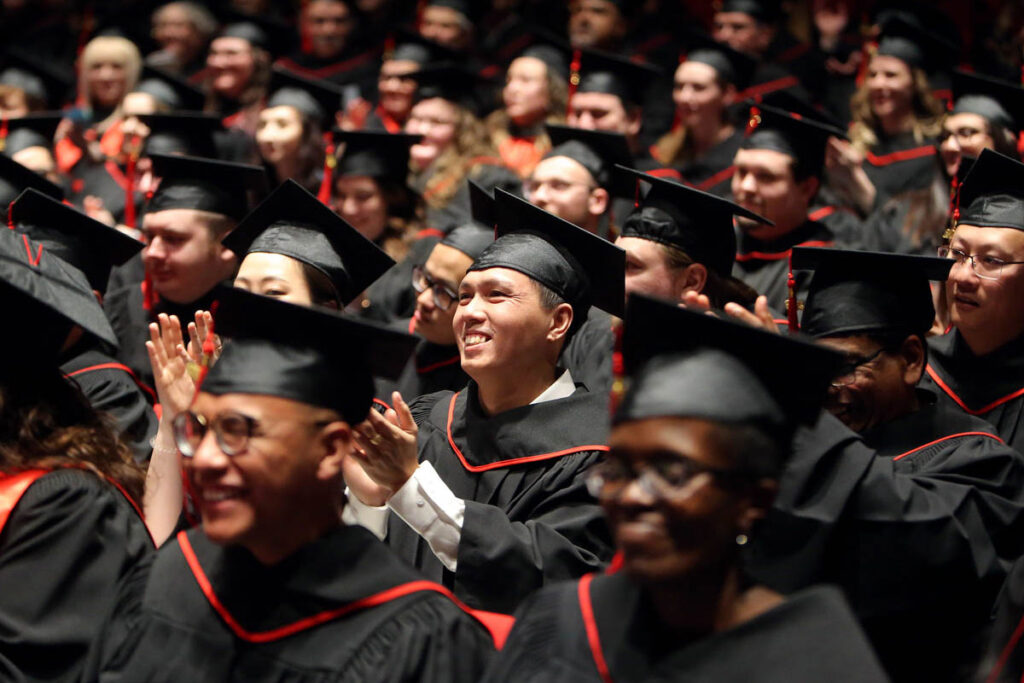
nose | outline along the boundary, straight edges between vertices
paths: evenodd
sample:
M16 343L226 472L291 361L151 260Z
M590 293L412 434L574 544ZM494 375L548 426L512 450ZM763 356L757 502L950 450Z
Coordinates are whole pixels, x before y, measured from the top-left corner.
M428 287L418 294L416 299L418 307L426 311L430 311L436 308L433 298L432 290Z
M644 475L631 478L619 492L617 497L617 501L620 506L627 507L649 507L653 505L655 500L648 487L643 481Z
M197 479L202 480L218 475L230 464L230 457L223 453L216 440L213 429L208 429L199 443L192 458L186 460Z
M737 175L738 181L737 185L740 190L746 193L752 194L756 192L757 188L756 180L753 173L742 173Z
M954 284L957 289L968 290L975 288L979 282L979 278L971 266L971 259L967 258L962 263L955 261L952 268L949 273L948 280L950 283Z
M145 260L163 260L166 256L166 252L162 240L158 237L154 237L149 240L144 248L143 256Z

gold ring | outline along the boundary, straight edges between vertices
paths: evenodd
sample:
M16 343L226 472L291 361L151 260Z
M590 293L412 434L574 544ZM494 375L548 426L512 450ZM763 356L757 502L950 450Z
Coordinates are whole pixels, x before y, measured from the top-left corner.
M379 445L381 443L382 439L380 436L375 434L375 435L370 438L370 443L375 446Z

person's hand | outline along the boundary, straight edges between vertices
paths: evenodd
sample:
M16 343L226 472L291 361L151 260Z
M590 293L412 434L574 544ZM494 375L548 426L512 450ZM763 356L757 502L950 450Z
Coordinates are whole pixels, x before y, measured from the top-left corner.
M208 311L196 311L194 321L189 323L187 328L189 337L189 342L187 348L187 353L192 362L201 366L204 361L203 345L214 326L212 314ZM213 355L205 360L212 366L222 353L222 344L220 336L213 334Z
M862 215L867 215L873 206L876 198L876 189L863 168L863 154L848 142L831 136L826 146L825 164L829 182L844 199L859 210Z
M724 308L725 313L730 317L753 327L759 328L772 333L779 334L779 329L769 308L766 296L761 295L756 298L753 313L734 301L727 303Z
M683 293L683 298L679 301L678 306L695 312L708 314L714 316L710 299L707 295L692 290Z
M187 367L189 359L184 347L180 324L176 316L158 314L158 322L149 324L150 340L145 343L153 372L158 398L162 408L163 415L170 419L188 409L195 392L195 382L188 372Z
M344 460L342 466L343 478L351 493L365 505L376 507L383 506L394 491L376 483L366 472L357 458L351 457Z
M394 492L401 488L413 474L418 466L417 427L409 409L397 390L392 396L394 408L389 408L383 416L372 408L367 419L352 430L356 441L355 458L369 477L377 484Z

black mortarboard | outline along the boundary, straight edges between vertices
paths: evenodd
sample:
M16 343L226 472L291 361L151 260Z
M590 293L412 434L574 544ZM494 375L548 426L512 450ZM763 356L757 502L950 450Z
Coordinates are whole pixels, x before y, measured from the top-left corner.
M615 169L633 183L642 180L652 185L650 190L624 222L621 233L622 237L636 237L660 243L680 249L694 260L724 277L731 277L736 252L736 242L733 220L734 215L744 216L772 226L771 221L728 200L676 182L619 166Z
M739 91L746 89L750 84L757 66L757 61L751 57L724 44L713 40L710 36L694 32L687 38L687 52L685 56L685 61L697 62L709 65L717 72L719 79L734 86Z
M984 149L962 183L959 196L959 223L981 227L1000 227L1024 230L1024 164L989 149Z
M554 292L572 305L575 313L574 328L584 320L590 304L614 315L621 315L624 303L625 252L602 238L588 232L507 192L497 189L495 193L496 239L480 256L468 271L475 271L498 267L511 269L525 274Z
M73 208L36 190L28 188L10 206L8 214L18 231L25 233L34 243L39 244L79 270L85 275L92 289L104 293L106 289L112 267L123 264L144 248L143 244L117 229L100 222Z
M216 132L223 130L222 119L216 115L199 112L181 112L160 114L141 115L137 118L151 130L144 143L144 156L155 154L168 155L172 154L211 158L218 156L214 136Z
M449 101L475 112L479 106L476 94L480 84L480 78L476 72L462 64L456 63L440 63L442 64L427 65L409 76L418 83L414 98L418 102L426 99L439 98Z
M154 175L162 179L146 208L149 213L171 209L189 209L206 211L223 215L239 220L248 212L250 190L257 191L266 187L266 173L264 167L194 157L154 154L151 157Z
M117 338L83 274L42 246L34 243L26 235L10 230L0 230L0 306L9 325L17 326L19 321L24 321L16 333L9 331L0 342L0 348L17 354L8 356L10 362L24 363L33 360L51 360L55 358L74 324L93 336L116 347Z
M461 58L459 53L429 39L418 33L399 28L394 33L394 48L384 56L384 60L411 61L423 65L440 62L455 61Z
M0 84L22 89L28 95L46 103L47 107L58 109L65 104L71 91L74 81L63 73L47 64L45 60L29 55L19 50L11 49L2 57L3 66L0 70Z
M766 149L780 152L792 157L815 175L820 174L824 161L826 145L829 137L847 138L844 131L816 120L762 104L751 107L749 121L747 127L747 135L741 143L741 149Z
M62 188L7 156L0 154L0 209L5 209L24 189L33 188L51 197L60 200L64 199L64 192Z
M458 250L475 260L495 241L495 201L493 196L473 180L468 180L472 221L458 226L447 233L440 243Z
M203 109L205 104L205 95L202 91L175 75L147 65L143 65L139 82L132 91L149 94L172 111L198 111Z
M816 338L862 334L915 334L924 336L932 325L935 316L929 280L945 281L954 261L941 258L823 248L795 247L792 253L791 270L814 270L801 321L801 331Z
M475 23L480 17L487 4L477 0L427 0L423 3L423 7L432 6L444 7L452 9L466 17L470 22Z
M626 106L642 104L648 85L661 73L655 66L636 63L624 57L601 51L585 49L580 51L579 62L579 80L575 93L595 92L612 94L619 97Z
M782 15L782 10L778 0L723 0L716 8L717 12L730 13L744 13L754 18L760 23L771 23L777 21Z
M524 24L522 28L526 34L522 37L532 40L531 44L520 51L517 57L530 57L543 61L550 73L564 80L568 78L570 73L570 64L572 57L572 48L563 38L556 36L544 27L536 25Z
M409 155L411 146L419 142L423 136L416 135L370 131L344 131L337 129L332 131L336 143L344 143L345 147L335 170L335 176L362 175L378 178L386 178L405 183L409 172Z
M221 242L241 258L246 254L255 252L283 254L311 266L324 274L335 287L343 304L347 304L395 264L389 256L295 181L287 179L250 213Z
M351 424L365 420L373 400L373 377L397 378L417 344L416 337L324 308L302 306L221 285L214 294L218 303L215 320L217 333L229 338L220 357L202 383L200 391L216 395L236 393L275 396L337 411Z
M472 220L478 224L492 230L492 233L497 221L495 210L495 201L493 193L485 189L479 184L470 178L467 182L469 187L470 211Z
M600 187L609 188L612 182L612 169L617 165L628 166L632 164L632 155L625 135L602 131L594 131L559 125L548 124L546 128L552 144L552 149L545 154L544 159L561 156L575 160L585 168Z
M224 26L218 36L241 38L255 47L267 51L273 57L285 54L291 51L294 46L296 35L296 29L275 16L265 14L255 15L226 8L218 11Z
M343 91L339 86L328 81L309 79L279 67L274 67L268 91L270 95L265 105L266 108L281 106L291 106L298 110L305 118L318 122L323 130L329 129L333 124L336 113L341 108Z
M956 69L952 76L952 88L954 104L951 114L970 113L978 115L995 125L1001 126L1014 133L1024 129L1024 88L1014 83Z
M686 310L671 303L635 294L630 296L624 321L623 358L627 369L634 377L616 417L615 422L661 417L689 417L729 423L752 423L782 434L799 422L815 421L829 384L843 360L842 355L823 346L791 336L780 335L726 319Z
M937 33L923 27L915 21L908 21L902 14L894 14L887 17L882 23L881 32L876 54L898 58L914 68L919 68L927 72L948 67L956 63L960 48Z
M790 88L775 90L760 96L753 104L762 103L774 108L809 120L818 122L838 130L843 130L843 124L828 113L817 107L810 101L809 94L801 89Z
M35 113L21 117L7 119L0 127L0 135L6 129L6 136L0 138L0 151L10 156L30 147L40 146L52 149L56 130L63 116L59 113Z

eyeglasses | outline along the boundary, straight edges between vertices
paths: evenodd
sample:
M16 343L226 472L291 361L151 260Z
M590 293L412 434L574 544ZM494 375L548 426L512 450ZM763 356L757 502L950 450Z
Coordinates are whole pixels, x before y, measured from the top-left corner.
M999 280L1004 266L1024 264L1024 261L1008 261L990 256L972 255L948 246L943 246L938 249L938 257L955 259L957 265L963 265L965 261L970 260L973 272L980 278L992 280Z
M616 498L631 482L636 481L649 496L667 498L678 497L698 474L707 473L725 485L749 481L749 476L739 472L706 466L677 453L656 454L638 467L630 464L625 456L616 454L612 450L606 460L591 468L586 475L586 486L593 497Z
M247 448L250 438L261 435L258 429L260 421L244 414L231 412L223 414L211 421L204 415L186 411L176 416L172 423L176 446L183 457L192 459L206 435L208 429L212 428L218 446L225 455L234 456L244 452ZM331 423L327 421L317 421L308 424L314 427L321 427Z
M444 284L430 277L422 266L414 266L412 273L412 285L417 294L421 293L428 288L432 289L433 298L435 305L442 310L448 310L457 300L459 294Z
M943 143L951 137L955 137L960 145L962 145L969 142L976 137L987 132L985 131L967 127L962 127L954 131L943 130L940 136L939 142Z
M831 387L838 388L847 386L855 382L858 370L872 362L884 352L884 347L867 356L863 356L852 360L843 365L838 372L835 378L831 383Z

